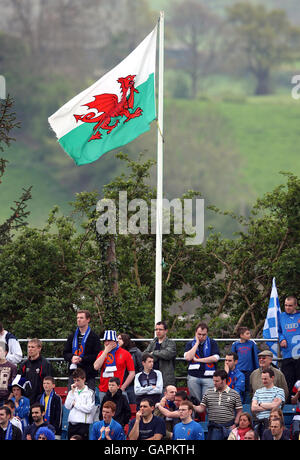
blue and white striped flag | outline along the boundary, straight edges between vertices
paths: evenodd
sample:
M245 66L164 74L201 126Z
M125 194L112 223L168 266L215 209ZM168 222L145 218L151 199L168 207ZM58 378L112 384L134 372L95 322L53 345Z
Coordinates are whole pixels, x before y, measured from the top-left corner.
M263 338L268 339L278 339L278 329L279 317L281 312L277 290L275 282L275 278L273 278L272 283L272 287L267 314L264 325L263 332ZM278 358L278 345L276 342L272 343L273 342L267 342L268 346L273 353L275 359Z

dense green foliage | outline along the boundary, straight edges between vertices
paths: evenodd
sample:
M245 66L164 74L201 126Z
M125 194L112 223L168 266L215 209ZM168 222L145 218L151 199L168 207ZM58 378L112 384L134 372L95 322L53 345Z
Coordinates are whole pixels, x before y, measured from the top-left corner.
M1 315L19 336L32 335L63 337L72 329L74 315L77 309L83 307L92 310L96 329L100 333L105 327L114 327L135 336L151 336L154 321L155 247L155 236L150 234L99 234L96 230L97 219L102 215L97 212L98 192L77 194L72 217L59 216L57 208L51 212L47 223L42 229L24 228L14 240L3 246L0 256L1 303ZM234 239L228 239L213 230L208 234L204 245L190 246L185 244L185 235L172 233L163 237L163 317L170 322L170 335L186 337L193 333L194 324L201 318L207 320L216 335L226 337L234 335L241 324L248 324L257 336L261 332L269 299L272 277L276 277L280 298L290 293L299 294L299 274L300 180L289 173L286 183L257 201L248 218L223 211L242 228ZM127 192L129 201L135 198L144 199L148 204L156 193L147 183L152 161L136 162L121 154L129 169L128 174L119 176L104 188L104 198L117 201L120 190ZM185 302L197 299L200 306L184 321L177 316L171 315L169 309L176 300L183 306ZM128 223L133 214L128 212ZM213 207L212 212L222 213Z
M272 91L285 93L283 95L255 98L250 97L255 88L255 82L239 63L228 68L232 51L218 45L216 51L216 65L204 65L202 49L198 47L199 57L199 86L198 99L191 101L183 98L190 94L190 85L185 68L180 68L184 51L171 22L173 7L168 5L166 17L165 107L164 192L167 197L179 197L189 189L199 190L208 204L213 204L247 215L252 203L257 197L280 183L279 170L287 170L299 175L300 169L297 147L299 143L298 116L299 102L291 98L291 72L296 72L291 64L273 72L271 80ZM6 76L8 90L15 96L15 107L21 126L14 134L18 141L12 147L11 165L3 179L0 196L0 221L6 221L12 214L8 205L16 200L16 184L27 189L31 186L34 200L28 203L30 225L43 227L51 207L58 204L64 214L70 211L69 203L77 192L99 190L125 168L113 153L105 155L100 161L78 168L62 150L48 125L47 118L64 103L111 67L137 43L154 21L147 8L143 8L143 13L131 34L121 21L119 26L125 33L110 31L105 42L100 40L90 52L98 59L92 59L81 47L93 44L92 29L86 28L86 43L74 35L73 20L82 6L79 1L73 1L65 23L60 15L43 16L43 23L30 22L30 10L22 6L27 2L19 2L30 32L24 40L10 36L10 31L0 34L0 73ZM124 148L124 152L136 159L139 152L145 152L147 158L155 159L156 141L156 124L151 131ZM215 226L228 236L237 229L235 223L207 213L206 224ZM210 1L212 11L225 21L228 14L226 9L233 1ZM58 53L54 53L56 41L50 30L57 30L57 35L66 38ZM221 26L218 35L233 38L233 27L225 30ZM67 47L74 38L80 42L76 54ZM39 39L44 33L54 40L52 48ZM21 15L16 11L16 31L22 31ZM85 13L88 17L94 1L88 0ZM275 0L267 2L269 8L279 8ZM140 6L136 3L133 14L139 13ZM154 185L155 176L154 171L149 180ZM46 9L51 7L50 2L43 2ZM56 28L49 28L54 19ZM111 50L113 61L107 59ZM151 7L158 8L154 3L148 2ZM175 54L168 54L168 50L175 50ZM290 2L285 6L291 11Z
M100 235L95 229L99 215L96 208L98 200L104 197L117 201L119 191L126 191L130 200L137 198L149 203L155 196L155 153L156 127L123 149L124 154L116 156L112 152L93 164L78 168L62 151L47 123L47 117L71 97L89 84L97 69L85 67L83 72L76 72L77 61L71 61L66 68L61 64L54 73L46 58L29 41L11 40L8 34L0 37L0 64L4 63L8 85L16 98L15 110L22 127L15 131L17 121L9 100L1 108L1 147L5 147L0 165L0 315L6 326L20 337L35 336L64 338L73 329L76 310L83 307L92 311L94 329L99 333L109 326L136 337L153 337L155 269L155 235L133 234ZM185 236L172 233L163 237L163 318L169 321L170 336L191 337L195 323L200 319L207 319L211 328L211 335L229 337L235 336L238 325L248 325L258 337L261 332L270 294L272 277L275 276L281 302L286 294L299 295L299 217L300 213L299 102L290 97L291 66L272 73L272 87L279 94L263 97L251 97L256 84L245 70L223 68L199 82L201 97L193 101L183 99L183 95L189 95L190 83L169 60L170 70L166 86L164 164L164 195L170 198L181 197L191 188L205 198L207 208L205 217L206 235L205 244L193 247L185 245ZM115 60L136 40L120 41L124 34L114 34ZM172 315L171 308L176 302L183 312L188 301L195 301L198 306L190 315ZM39 75L39 57L46 66ZM284 176L279 174L280 170L293 172ZM20 199L16 198L23 186L24 192ZM138 157L139 152L144 152L143 160ZM13 136L18 142L10 144ZM213 1L216 10L219 2Z
M300 162L298 152L300 137L298 122L300 111L300 104L289 96L268 96L258 100L254 97L237 100L228 98L200 101L166 100L165 116L166 140L164 147L164 192L167 197L179 197L189 189L199 190L208 204L215 204L219 207L232 209L239 213L246 214L255 199L281 183L280 171L291 171L297 175L300 175ZM3 179L0 196L0 215L3 219L8 217L9 211L7 201L14 201L16 197L15 183L26 187L33 185L32 194L34 199L29 206L31 213L29 222L33 225L42 226L51 207L58 204L64 213L69 212L68 202L73 200L74 192L101 190L103 185L109 182L117 172L124 169L121 161L112 152L93 164L77 168L57 145L54 154L36 163L34 160L35 150L31 151L20 139L12 147L13 154L10 155L10 165ZM136 152L145 151L146 157L155 160L155 123L150 132L123 148L133 159L137 157ZM224 233L229 236L236 227L227 220L218 220L210 213L206 214L206 225L214 225ZM55 156L60 159L61 169L49 166L48 162L54 160ZM155 186L155 168L151 174L151 184ZM49 141L55 142L49 132Z
M79 193L73 205L74 211L73 217L59 216L57 208L52 211L46 224L42 229L26 228L10 243L3 247L0 264L1 294L1 314L14 329L19 336L24 336L24 330L29 331L31 335L64 337L73 327L72 320L77 308L89 308L97 320L96 330L114 327L136 336L151 335L154 319L153 305L155 277L155 235L108 235L98 234L95 227L98 216L96 206L99 196L95 193ZM117 199L118 192L122 190L128 192L128 200L138 197L148 203L155 197L153 190L143 182L148 176L152 162L138 164L125 158L131 170L128 178L121 176L106 187L104 198ZM189 250L184 244L184 235L171 235L166 236L164 248L167 270L166 282L163 294L163 301L166 313L168 308L176 298L176 292L183 284L183 278L180 274L170 276L174 266L180 267L181 272L184 268L184 255ZM110 255L112 244L116 247L112 258ZM182 258L178 258L178 249ZM82 229L77 230L78 223Z

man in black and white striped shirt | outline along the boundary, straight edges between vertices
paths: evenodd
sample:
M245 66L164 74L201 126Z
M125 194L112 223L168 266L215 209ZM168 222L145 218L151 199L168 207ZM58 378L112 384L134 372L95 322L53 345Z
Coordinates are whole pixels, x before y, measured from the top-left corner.
M208 440L220 440L227 439L230 431L238 425L240 415L243 409L242 401L238 392L230 388L227 384L228 373L224 370L218 370L214 373L213 378L214 388L211 388L206 391L199 406L194 406L194 409L199 413L207 411L209 423L208 428Z

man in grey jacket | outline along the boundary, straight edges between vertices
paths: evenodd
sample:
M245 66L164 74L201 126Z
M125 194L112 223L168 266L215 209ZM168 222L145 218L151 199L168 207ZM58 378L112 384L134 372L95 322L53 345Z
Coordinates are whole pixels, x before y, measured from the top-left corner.
M154 365L153 369L161 371L163 378L163 382L164 388L169 385L175 385L176 382L175 377L175 369L176 347L175 341L173 341L167 338L168 329L165 321L159 321L156 325L155 331L156 333L156 337L148 346L144 352L149 353L153 356L154 360Z
M273 366L272 367L273 353L269 350L264 350L258 354L258 356L260 367L251 373L250 378L250 387L252 395L252 398L256 390L263 387L261 376L263 371L271 367L275 374L274 379L274 385L284 390L286 401L288 400L289 394L288 386L284 374L280 370Z

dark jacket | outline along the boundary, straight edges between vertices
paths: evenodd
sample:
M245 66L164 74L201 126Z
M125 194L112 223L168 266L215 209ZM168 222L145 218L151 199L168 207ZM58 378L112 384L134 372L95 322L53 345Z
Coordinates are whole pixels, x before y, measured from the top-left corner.
M113 401L116 405L116 413L112 418L124 427L127 423L128 425L131 415L131 410L128 401L127 397L123 394L120 388L113 397L111 391L107 391L102 401L100 409L99 419L101 420L103 419L102 412L103 404L107 401Z
M23 440L25 440L27 439L27 435L30 435L32 440L35 440L35 436L38 429L42 427L46 427L48 428L55 433L55 429L52 425L47 422L43 422L41 425L37 425L34 423L24 428L23 435Z
M61 435L62 431L62 400L60 396L55 393L54 393L51 401L50 412L50 420L47 421L54 427L56 436L57 435ZM38 402L42 404L41 400L42 396L41 394L38 398Z
M31 404L38 402L39 395L43 393L43 381L44 377L53 375L52 364L46 359L41 356L35 360L28 359L20 364L19 372L23 378L30 381L31 385L31 390L28 384L27 388L26 386L25 396L29 398Z
M144 352L147 353L152 353L155 362L159 362L159 370L161 371L163 378L163 383L164 387L176 384L175 373L176 346L175 342L167 338L160 344L160 350L156 350L156 345L159 339L155 338L148 346Z
M129 350L130 354L132 355L135 367L135 372L138 373L142 371L143 370L142 357L142 353L140 349L137 347L135 346Z
M142 353L140 349L137 347L135 346L129 350L129 352L131 355L133 359L135 368L135 375L143 370L142 359ZM126 368L123 380L123 382L125 381L128 375L128 372ZM129 385L129 387L133 387L134 385L134 378Z
M13 425L12 426L12 439L10 440L22 440L22 434L21 430L17 427ZM0 440L5 440L6 433L6 429L5 432L0 426Z
M82 363L78 364L78 368L81 368L85 371L87 380L96 377L97 373L94 369L93 365L101 349L101 344L99 336L91 330L86 341L84 357L83 355L82 359ZM71 364L72 357L74 356L72 349L73 339L75 332L68 336L67 341L64 348L63 356L65 360ZM70 376L74 371L69 369Z
M268 429L264 430L261 440L274 440L270 429ZM282 435L280 439L281 440L290 440L290 433L288 429L284 428Z

